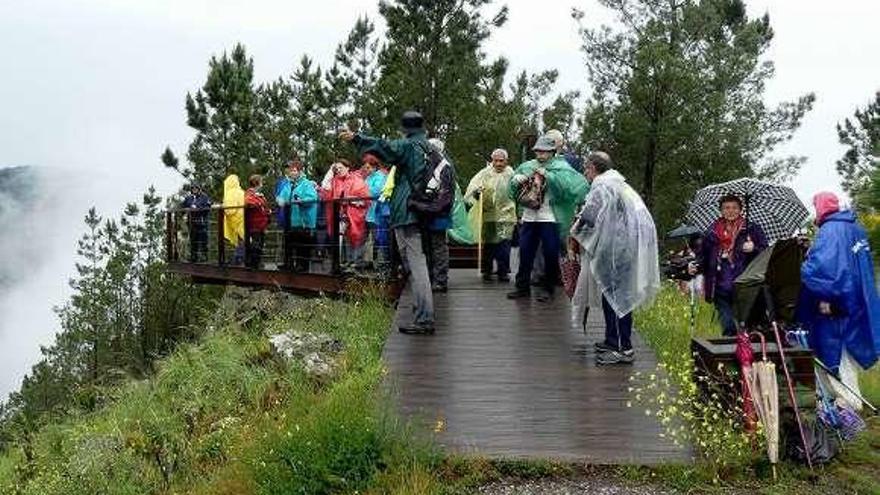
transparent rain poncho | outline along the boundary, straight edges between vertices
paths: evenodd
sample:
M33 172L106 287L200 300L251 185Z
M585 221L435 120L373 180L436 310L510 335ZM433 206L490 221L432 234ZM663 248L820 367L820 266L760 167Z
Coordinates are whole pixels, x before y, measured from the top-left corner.
M599 290L620 318L653 299L660 287L656 229L652 218L643 201L616 170L610 170L595 178L582 210L571 228L571 234L581 245L591 273ZM589 291L581 290L581 298L589 297ZM587 300L573 302L582 306L588 304Z

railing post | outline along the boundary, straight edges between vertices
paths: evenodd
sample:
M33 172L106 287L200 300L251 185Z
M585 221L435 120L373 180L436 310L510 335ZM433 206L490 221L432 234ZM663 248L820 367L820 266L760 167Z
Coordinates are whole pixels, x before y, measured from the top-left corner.
M166 211L165 226L166 230L165 234L166 250L166 261L171 262L176 261L173 256L173 226L172 217L173 213L169 210L170 211Z
M340 257L341 245L341 237L339 234L340 212L339 200L332 200L332 205L331 246L333 246L331 257L332 257L332 274L337 275L341 273L341 261Z
M217 224L218 260L218 265L225 265L225 247L224 224L224 215L225 211L222 207L217 210L218 213L217 218Z
M242 209L243 215L244 237L244 250L243 254L244 262L245 266L247 266L249 259L249 255L251 247L250 244L249 228L248 211L248 207L244 206Z

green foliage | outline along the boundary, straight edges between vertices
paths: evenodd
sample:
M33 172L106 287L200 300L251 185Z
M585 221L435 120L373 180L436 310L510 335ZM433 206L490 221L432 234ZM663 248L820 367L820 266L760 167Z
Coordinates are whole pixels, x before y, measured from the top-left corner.
M853 120L845 119L843 123L837 125L837 132L840 143L848 148L842 157L837 162L837 171L841 175L843 188L854 200L857 206L864 208L880 209L880 182L877 178L880 169L878 165L880 158L880 92L876 92L872 102L862 109L856 109Z
M670 285L661 292L653 305L636 313L636 321L641 334L661 358L658 367L654 372L635 372L631 377L629 391L635 403L645 408L645 414L655 416L665 429L664 436L683 448L692 447L699 460L714 471L713 475L717 480L729 468L747 463L751 459L750 438L741 427L743 415L741 402L732 401L731 397L738 397L735 386L737 377L734 370L719 369L711 382L705 379L695 380L694 360L690 354L690 335L688 331L691 314L685 298ZM696 310L697 328L717 334L716 326L711 320L711 308L701 302Z
M638 188L663 231L682 217L686 203L696 189L707 184L752 175L770 179L790 178L803 159L797 158L771 159L772 150L790 138L815 99L812 93L770 109L764 102L764 86L774 73L773 64L764 57L773 35L768 17L749 19L742 0L689 0L678 2L657 2L642 0L603 0L599 3L615 12L619 21L614 27L581 24L582 46L595 92L589 100L584 117L582 138L587 148L608 150L625 176ZM581 23L585 14L575 9L574 17Z
M200 324L213 330L197 345L186 344L158 364L154 377L107 389L107 406L91 414L79 414L35 431L33 457L30 461L12 451L0 457L0 487L12 487L7 493L25 494L164 493L327 493L367 488L376 482L380 474L429 453L409 448L405 434L382 405L383 397L378 387L383 371L380 360L382 343L390 321L390 310L377 301L300 300L288 312L249 319L246 327L239 326L240 315L227 300L216 313L206 315ZM328 381L309 377L302 371L302 362L277 359L269 353L267 335L278 331L327 332L344 344L338 373ZM252 298L243 304L256 304Z
M169 353L180 341L192 339L200 332L191 325L213 301L211 289L197 287L176 276L166 272L161 255L164 237L164 215L160 209L161 201L151 187L138 204L128 204L119 219L102 219L92 207L85 218L86 232L78 243L77 275L70 283L74 293L67 303L56 309L62 327L53 345L42 348L43 358L23 380L20 390L11 394L8 401L0 410L0 446L15 443L29 460L34 454L32 447L33 434L42 425L79 410L94 410L107 400L107 388L129 377L142 377L151 374L154 360Z

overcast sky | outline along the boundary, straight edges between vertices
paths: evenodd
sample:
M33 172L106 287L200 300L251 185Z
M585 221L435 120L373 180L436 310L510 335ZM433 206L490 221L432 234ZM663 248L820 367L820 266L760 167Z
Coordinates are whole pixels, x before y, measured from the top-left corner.
M191 134L185 124L184 95L204 83L208 58L242 41L254 58L257 78L260 82L288 74L304 53L324 64L360 14L376 15L375 1L327 0L316 2L268 0L235 1L231 0L0 0L0 46L3 50L0 78L0 166L39 165L62 177L61 170L80 178L63 192L71 206L46 213L42 219L58 230L52 238L58 255L46 260L14 294L0 294L0 395L12 387L58 327L50 307L63 301L67 294L66 281L73 269L73 243L80 232L81 218L89 204L95 203L105 212L115 214L124 201L134 199L150 183L167 193L179 185L177 176L161 167L158 156L167 144L182 155ZM810 2L796 0L748 1L751 15L769 12L776 35L768 57L776 62L777 74L767 87L768 102L787 101L812 90L818 97L816 105L793 140L780 151L808 156L808 161L793 184L803 199L820 190L840 190L833 162L842 154L833 126L869 100L880 87L880 65L872 61L880 51L880 37L876 33L880 2L861 0ZM586 22L601 22L609 17L591 1L557 0L510 0L510 22L489 42L488 53L508 57L513 71L555 68L560 71L560 90L588 89L576 28L569 14L573 5L587 12Z

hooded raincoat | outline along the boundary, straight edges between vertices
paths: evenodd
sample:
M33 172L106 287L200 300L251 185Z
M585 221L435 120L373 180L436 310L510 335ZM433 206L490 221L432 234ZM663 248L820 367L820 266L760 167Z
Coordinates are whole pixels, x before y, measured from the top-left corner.
M378 224L379 222L377 217L381 216L380 207L387 206L387 204L384 205L377 200L380 198L388 177L388 172L384 170L374 170L364 179L368 188L370 197L374 199L367 210L366 221L372 224Z
M233 174L224 179L224 192L223 196L224 216L224 238L234 246L236 246L244 239L244 215L245 193L241 186L237 175Z
M310 230L315 229L318 206L318 196L316 184L303 174L294 181L287 179L285 185L281 187L276 196L276 203L289 212L288 223L289 228Z
M334 199L353 198L362 198L362 201L341 202L339 206L340 217L346 219L347 225L344 235L352 245L359 246L364 242L366 235L366 213L370 203L370 192L361 174L351 171L344 176L339 175L324 177L328 187L322 186L320 194L322 200L327 201ZM333 234L333 207L328 203L325 208L325 212L329 234Z
M599 289L618 316L623 317L652 299L660 288L657 238L655 225L649 211L636 191L626 183L625 178L613 168L595 178L580 215L570 232L581 245L588 260L590 270Z
M517 220L515 202L510 198L509 185L514 174L513 169L509 166L498 173L493 166L489 165L481 170L472 178L467 187L464 198L471 208L468 214L472 233L485 236L481 241L488 243L497 243L503 240L512 238L513 230ZM485 224L495 224L494 229L484 229ZM479 200L476 199L474 193L482 188Z
M817 356L827 367L836 372L844 350L848 352L862 368L867 369L877 362L880 345L880 305L876 291L872 258L865 230L857 223L854 213L850 211L821 211L821 206L817 204L817 218L821 222L820 229L801 269L802 287L798 310L799 319L810 332L810 344ZM819 302L830 302L832 315L821 315L818 310Z
M537 169L544 166L546 179L546 187L545 194L549 194L549 203L560 230L560 239L563 243L567 238L577 206L582 203L590 187L583 176L575 171L563 158L557 156L542 164L536 160L531 160L519 165L515 171L514 176L518 175L529 176L533 175ZM519 193L521 184L511 178L509 182L509 197L515 201Z

